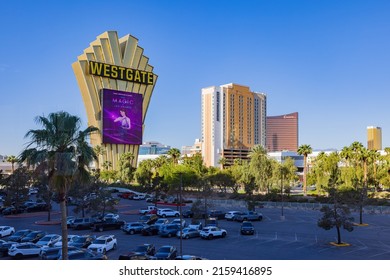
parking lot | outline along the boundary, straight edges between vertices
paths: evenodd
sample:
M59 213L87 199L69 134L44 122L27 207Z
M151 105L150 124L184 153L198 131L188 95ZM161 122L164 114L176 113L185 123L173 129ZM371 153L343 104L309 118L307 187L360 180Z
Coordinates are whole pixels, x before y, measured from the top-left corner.
M310 210L284 209L284 219L281 218L281 208L261 208L256 211L263 213L263 220L254 222L256 233L252 235L240 235L240 223L232 221L218 220L219 227L225 229L228 233L225 238L206 240L195 238L180 241L177 237L143 236L139 234L129 235L120 230L110 230L102 232L94 232L89 229L85 230L79 230L69 229L69 234L86 234L101 235L112 234L116 236L118 245L116 250L107 252L108 259L118 259L119 255L128 253L137 245L145 243L155 244L156 249L164 245L175 245L179 253L195 255L212 260L333 260L385 260L390 259L390 215L372 214L364 214L364 221L369 226L356 226L353 232L341 231L342 241L351 244L346 247L338 247L328 244L336 239L336 228L326 231L317 226L317 221L321 214L318 210ZM36 222L43 221L48 217L46 211L27 215L0 216L0 225L9 225L14 226L16 230L27 228L35 230L44 230L50 233L61 233L60 224L44 225ZM138 210L145 208L150 205L143 200L139 201L121 199L117 209L121 219L130 222L139 220ZM60 216L55 206L52 213L52 221L58 220ZM189 204L183 207L183 211L190 208ZM219 209L225 211L238 209ZM186 219L187 224L191 219Z

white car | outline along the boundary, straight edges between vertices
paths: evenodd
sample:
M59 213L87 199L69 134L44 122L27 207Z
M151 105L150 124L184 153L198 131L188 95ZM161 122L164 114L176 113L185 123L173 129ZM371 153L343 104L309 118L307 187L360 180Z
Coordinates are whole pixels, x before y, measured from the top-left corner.
M8 251L8 255L14 258L21 259L19 258L27 257L38 256L39 255L41 250L41 246L38 245L33 243L19 243L11 245L11 246Z
M243 213L242 211L230 211L225 214L225 219L231 221L233 221L235 216L235 215L239 215Z
M171 224L176 224L180 226L180 219L175 219L171 221ZM183 219L181 220L182 228L185 228L186 226L186 221Z
M146 198L146 195L142 194L139 194L135 195L131 198L134 200L142 200Z
M68 235L68 239L67 237L68 243L74 241L75 239L81 237L78 235ZM62 237L61 240L60 240L52 245L55 247L62 247Z
M88 249L92 251L97 252L104 254L110 250L115 250L117 246L117 240L114 235L102 235L104 236L100 236L93 241L91 245L88 246Z
M108 213L104 215L104 219L117 219L115 220L119 219L119 214L112 213Z
M200 232L200 234L201 238L206 239L212 239L216 237L226 237L227 233L227 231L214 226L210 226L203 228Z
M165 209L159 209L157 213L157 215L164 218L167 217L179 217L180 215L181 214L177 211L167 208Z
M62 240L62 237L60 235L56 234L49 234L47 235L46 235L37 241L36 244L40 246L47 246L51 247L52 246L56 243Z
M15 231L14 227L8 226L0 226L0 238L2 238L6 236L9 236L15 233Z

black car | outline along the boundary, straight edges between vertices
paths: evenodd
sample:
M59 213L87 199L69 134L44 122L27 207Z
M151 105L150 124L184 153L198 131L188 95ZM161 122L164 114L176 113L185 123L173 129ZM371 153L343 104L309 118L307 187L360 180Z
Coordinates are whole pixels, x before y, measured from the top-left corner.
M16 209L14 206L11 206L7 207L2 210L2 214L5 215L10 215L14 214L23 213L24 210L21 208Z
M194 217L199 219L202 218L202 219L206 217L205 211L202 210L195 212L192 210L187 210L183 212L182 215L185 218L194 218Z
M176 247L168 245L167 245L159 248L156 252L153 258L153 259L162 260L171 260L175 259L177 255L177 251Z
M158 235L159 229L160 229L160 225L150 225L145 227L141 230L141 234L145 236Z
M137 246L134 250L125 255L120 255L119 258L120 260L131 259L148 259L155 254L155 246L152 244L144 244Z
M24 210L27 212L35 212L44 211L48 211L50 207L49 206L47 203L41 202L42 203L37 203L34 205L29 206Z
M254 227L252 223L252 222L245 221L241 223L240 233L243 235L253 235L255 231Z
M22 238L20 242L30 242L35 243L41 238L47 234L47 232L43 231L32 231L24 237Z
M30 233L33 231L29 229L23 229L25 230L20 230L15 232L13 235L9 236L7 240L10 241L17 242L21 242L22 239Z
M92 228L95 223L95 222L99 221L97 219L90 217L88 218L77 218L69 225L71 229L72 228L78 230L84 229L88 229Z
M208 216L211 218L221 219L225 219L225 215L226 213L222 211L218 210L212 210L210 211Z
M96 238L96 236L84 235L82 236L77 237L68 243L68 246L72 246L80 248L87 248Z
M8 256L8 250L11 246L12 245L17 243L18 242L8 241L6 242L4 242L0 243L0 257L3 257Z

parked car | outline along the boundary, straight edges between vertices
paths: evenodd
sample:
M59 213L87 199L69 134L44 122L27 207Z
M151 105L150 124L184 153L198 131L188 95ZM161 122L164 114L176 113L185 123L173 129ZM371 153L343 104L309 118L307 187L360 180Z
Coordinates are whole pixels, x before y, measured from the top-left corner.
M72 216L68 216L67 219L67 227L70 228L72 223L73 223L76 218L77 217Z
M180 223L182 226L182 228L186 227L186 221L183 219L175 219L173 220L169 223L174 224L178 224L180 228Z
M9 236L15 233L15 228L11 226L0 226L0 238L2 238L8 236Z
M104 219L119 219L119 214L113 213L106 213L103 218Z
M200 256L190 255L184 255L180 256L180 255L176 257L175 260L205 260L205 258L199 257Z
M109 258L104 254L102 253L84 249L72 251L68 253L68 260L106 260ZM61 255L60 258L61 260Z
M134 197L135 193L131 192L121 192L116 195L119 197L125 199L131 199L133 195Z
M176 235L179 239L182 236L183 239L187 239L196 237L200 237L200 231L196 229L186 227L188 228L184 228L181 232L180 230L176 232L178 233Z
M74 235L70 234L69 236L68 234L67 241L69 246L69 243L74 241L75 240L81 236L77 235ZM60 240L53 245L55 247L62 247L62 239Z
M153 214L146 214L144 215L139 217L139 222L145 223L145 224L149 225L153 224L157 221L158 217L157 215Z
M121 229L125 224L125 221L118 220L113 218L105 218L105 219L97 221L93 224L92 228L94 231L98 231L101 232L105 230L117 229Z
M62 246L48 247L44 246L46 247L42 247L40 252L39 254L39 258L43 260L55 260L62 259ZM76 250L80 250L81 249L76 247L70 246L68 246L68 253L69 253Z
M201 210L196 212L196 213L191 210L185 210L184 212L183 210L182 216L185 218L193 218L195 217L199 219L203 218L203 219L207 216L205 211Z
M234 217L234 220L239 222L246 221L261 221L263 217L261 213L259 213L252 211L247 211L249 212L244 212L240 214L236 214Z
M202 223L199 221L193 221L187 226L190 228L192 228L197 230L201 230L203 227Z
M122 229L125 233L133 235L133 234L137 233L141 233L142 230L145 226L145 224L140 222L132 222L125 224L122 228Z
M177 231L180 230L180 225L174 224L166 224L161 227L159 231L159 235L162 237L171 237L176 236Z
M160 260L174 260L177 255L177 251L176 247L170 245L166 245L161 247L156 251L156 252L153 258L153 259Z
M91 245L88 246L88 249L94 251L94 252L98 252L104 254L109 251L111 250L115 250L117 246L117 240L114 235L102 235L104 236L100 236L93 241Z
M27 212L34 212L47 211L52 207L47 204L48 203L40 202L42 203L37 203L33 205L29 206L24 210Z
M255 232L254 226L253 226L252 222L247 221L243 221L245 222L242 222L240 229L240 233L243 235L253 235Z
M87 235L84 235L77 237L71 240L73 241L68 242L68 246L71 246L81 248L87 248L96 238L96 236Z
M158 235L159 229L160 231L160 226L155 224L151 225L146 225L143 229L142 227L141 234L145 236Z
M209 226L204 228L200 231L200 234L201 238L206 239L212 239L216 237L222 237L222 238L226 237L227 233L227 231L218 227L213 226Z
M11 245L8 251L8 255L16 259L20 259L26 257L31 257L38 256L41 250L41 246L38 245L33 243L17 243Z
M160 227L165 224L168 224L169 222L169 220L165 218L159 218L155 221L154 225L158 226L159 227Z
M228 221L233 221L235 216L235 215L239 215L244 213L241 211L230 211L225 214L225 219Z
M208 218L205 223L205 226L213 226L218 227L218 222L217 218Z
M133 250L128 253L124 255L120 255L119 258L119 259L123 260L128 259L144 259L138 257L153 256L155 253L155 246L152 244L143 244L135 247L134 250Z
M24 212L23 211L23 209L17 209L13 206L8 206L10 207L7 207L2 210L2 214L5 215L10 215L20 213Z
M54 246L55 243L61 240L62 240L62 236L58 234L47 234L37 241L36 244L40 246L46 246L50 247Z
M135 200L143 200L147 197L146 196L145 194L137 194L133 196L132 199Z
M14 233L13 235L9 236L7 240L10 241L16 242L20 242L25 236L31 232L33 231L29 229L22 229L24 230L19 230Z
M43 231L32 231L24 237L22 238L20 242L30 242L35 243L40 240L40 239L46 235L47 235L47 232Z
M0 240L0 257L3 257L8 256L8 251L10 247L14 244L18 244L17 242L9 241Z
M215 218L219 220L220 219L225 219L225 213L223 211L217 210L211 210L208 215L208 217L213 218Z
M90 217L86 218L77 218L70 224L70 228L77 229L75 230L87 229L91 229L94 224L94 223L98 221L97 219Z
M161 217L165 218L166 217L179 217L180 215L180 213L178 211L167 208L163 208L165 209L159 209L157 213L158 216Z
M149 206L146 207L148 208L142 209L139 210L139 214L143 215L148 213L153 210L157 210L157 207L153 205L149 205Z

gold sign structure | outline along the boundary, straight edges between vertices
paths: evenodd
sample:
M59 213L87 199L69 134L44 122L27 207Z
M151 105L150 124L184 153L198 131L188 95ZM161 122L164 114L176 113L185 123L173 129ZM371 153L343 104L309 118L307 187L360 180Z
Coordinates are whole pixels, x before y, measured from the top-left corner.
M153 66L148 64L149 59L143 55L144 49L137 45L139 40L129 34L119 39L116 31L107 31L97 37L84 52L72 66L81 92L87 115L88 121L88 125L93 125L100 129L99 133L91 135L90 140L93 146L101 145L105 149L103 159L100 163L107 161L111 162L113 169L117 169L120 155L124 153L129 152L133 154L132 166L136 168L138 157L139 145L117 144L102 144L102 115L101 89L110 89L138 93L143 96L142 109L142 130L144 130L144 122L154 87L158 76L153 73Z

